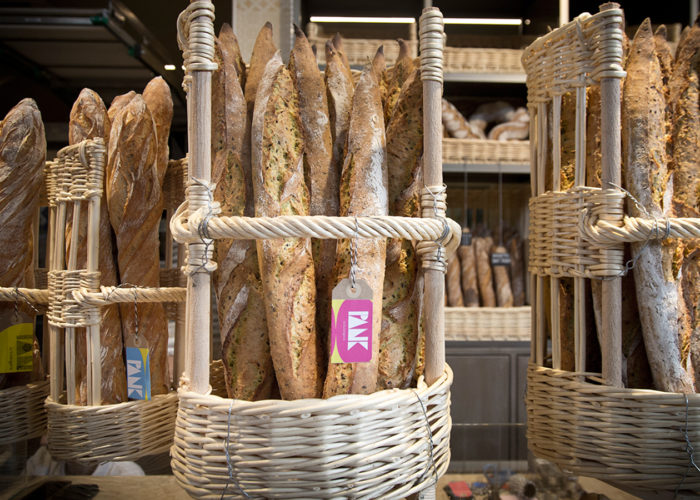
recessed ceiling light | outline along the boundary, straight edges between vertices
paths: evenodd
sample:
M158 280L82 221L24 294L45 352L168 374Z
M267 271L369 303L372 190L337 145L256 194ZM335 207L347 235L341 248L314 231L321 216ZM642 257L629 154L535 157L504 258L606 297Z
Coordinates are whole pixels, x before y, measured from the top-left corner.
M353 17L331 16L311 16L310 21L320 23L382 23L405 24L410 24L415 23L415 18L405 17Z
M176 70L176 66L173 64L165 64L164 67L164 69L168 71L172 71Z
M444 24L480 25L509 25L518 26L522 24L522 20L513 18L444 18Z

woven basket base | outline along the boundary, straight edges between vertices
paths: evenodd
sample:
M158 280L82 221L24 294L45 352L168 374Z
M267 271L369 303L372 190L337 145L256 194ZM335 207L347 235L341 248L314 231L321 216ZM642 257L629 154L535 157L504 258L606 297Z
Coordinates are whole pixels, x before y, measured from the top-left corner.
M47 419L44 403L49 391L49 385L48 380L0 390L0 445L12 443L40 436L45 432Z
M131 401L112 405L94 406L80 406L55 403L50 397L45 400L48 413L48 448L54 459L84 463L134 460L142 456L153 455L167 451L172 443L177 406L177 394L173 392L167 394L154 396L151 401Z
M687 449L686 434L692 446L700 446L700 394L688 395L687 404L685 395L648 390L616 388L583 381L583 377L567 372L531 365L528 370L527 411L528 415L527 432L528 446L537 457L544 458L577 475L593 477L614 484L638 490L675 490L680 484L684 490L700 490L700 473L692 467Z
M379 391L371 395L354 395L292 401L271 400L250 402L180 391L180 402L174 444L171 450L173 472L184 489L195 498L220 498L225 488L227 495L242 496L241 490L252 498L400 498L432 486L446 470L449 463L449 436L451 427L449 390L453 374L448 367L442 378L429 388L422 382L417 389ZM230 478L226 453L227 437L231 469Z

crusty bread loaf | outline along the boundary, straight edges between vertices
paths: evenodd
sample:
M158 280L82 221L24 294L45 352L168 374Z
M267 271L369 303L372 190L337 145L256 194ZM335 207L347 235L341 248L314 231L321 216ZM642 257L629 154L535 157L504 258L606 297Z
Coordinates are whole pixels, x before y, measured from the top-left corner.
M264 298L272 359L281 394L284 399L295 399L321 396L322 382L317 356L319 347L315 324L316 295L312 252L310 239L298 238L259 240L257 246L264 293ZM289 71L283 66L279 54L275 54L268 64L258 87L252 130L252 161L256 216L309 215L309 193L304 181L303 158L303 135L299 115L299 100Z
M304 142L304 174L309 188L310 198L309 215L337 216L339 209L339 181L340 173L333 163L333 145L327 97L322 75L319 71L317 62L306 37L301 29L294 25L295 41L289 58L289 68L299 100L299 114ZM312 246L316 286L316 329L322 345L326 345L326 340L330 335L331 315L331 296L336 247L337 241L333 239L313 239ZM325 367L324 350L319 350L321 370Z
M443 98L442 101L442 121L449 135L454 138L463 138L486 139L483 129L467 121L452 103Z
M349 127L354 87L351 73L347 71L331 41L327 41L325 46L326 54L325 83L333 144L333 152L332 169L341 172L345 147Z
M507 141L508 140L524 140L528 138L529 134L529 122L519 120L515 120L502 123L495 126L491 129L488 135L489 140Z
M497 307L493 284L492 269L490 261L490 252L493 242L491 237L474 237L472 243L475 247L475 251L477 278L482 307Z
M388 203L385 133L381 100L379 87L384 60L383 53L378 51L372 63L363 70L354 94L348 139L340 186L340 216L387 215ZM379 350L379 337L381 328L382 312L381 294L383 289L386 253L386 241L382 239L357 239L356 244L358 269L356 278L365 280L373 291L372 357L370 362L362 363L336 364L330 363L324 387L324 397L348 393L359 393L366 394L374 392L377 386ZM336 262L336 282L348 277L350 268L350 240L339 240Z
M493 273L497 307L513 307L513 295L511 287L509 272L509 266L497 265L499 266L493 266ZM491 254L492 253L506 253L506 248L502 246L493 247Z
M476 263L475 248L473 244L468 245L461 245L457 251L459 257L461 269L461 281L464 305L466 307L479 307L479 296L476 269Z
M700 28L697 24L690 29L679 48L677 57L669 83L672 99L669 103L672 117L671 133L673 148L673 207L674 215L680 217L700 217L700 112L698 105L700 98ZM681 292L688 314L691 329L684 336L686 340L681 346L683 354L689 352L696 390L700 387L700 246L696 240L682 240L678 242L675 255L673 273L680 272Z
M271 359L262 285L255 240L216 240L216 260L218 265L214 278L226 387L229 398L248 400L266 399L270 397L275 377ZM254 212L250 151L250 125L247 115L247 108L237 69L240 55L236 39L229 27L224 25L215 41L215 57L219 69L212 74L212 182L216 183L214 197L220 204L223 215L252 216Z
M446 282L447 304L451 307L463 307L464 305L461 286L461 267L459 259L459 255L456 252L448 261L447 271L445 276Z
M0 260L0 287L25 287L25 276L32 271L33 238L32 227L38 205L46 153L46 141L40 112L32 99L24 99L11 109L0 123L0 228L0 248L3 256ZM32 379L32 372L0 374L0 388L25 384ZM16 304L10 303L0 303L0 310L11 317ZM41 360L34 356L34 373L40 377ZM33 317L32 310L19 301L18 306L23 313Z
M518 233L514 232L507 242L507 248L510 255L511 264L510 265L510 276L511 288L513 296L513 306L518 307L525 305L525 264L523 258L522 241Z
M250 63L244 87L244 93L247 105L249 118L252 119L252 115L256 98L257 89L268 62L273 57L277 50L273 39L272 24L267 21L258 34L253 47Z
M378 388L405 388L410 384L413 375L422 308L422 295L423 281L418 259L413 244L410 240L388 239L386 251L386 264L383 290L382 323L379 341ZM389 201L389 215L416 217L420 215L420 188L422 181L423 128L422 123L422 82L417 68L405 80L395 105L393 117L386 130L386 147Z
M671 172L667 169L666 137L666 109L660 65L655 53L655 46L650 22L647 18L641 25L634 38L628 59L622 106L623 169L626 187L652 217L665 217L671 208L666 206ZM656 240L631 245L633 254L637 261L634 271L637 296L645 343L655 385L660 391L694 393L693 381L681 362L680 338L689 328L684 306L671 270L672 249ZM631 216L643 216L633 202L626 207Z
M224 22L221 26L217 39L228 51L240 85L240 89L244 90L245 88L247 77L247 68L242 56L236 35L234 33L232 28L229 24Z
M157 156L156 165L159 183L162 185L167 167L169 156L169 150L168 141L173 115L173 105L172 98L169 86L162 77L158 76L149 81L143 92L143 98L152 116L155 125L157 144Z
M384 107L384 116L387 129L402 88L408 77L413 73L414 67L414 63L413 59L410 55L410 50L408 44L402 39L398 39L399 49L399 54L396 62L393 67L389 68L386 73L387 89Z
M484 131L489 124L498 124L509 120L509 115L515 111L513 106L504 101L494 101L481 104L476 109L469 117L469 121Z
M156 166L158 150L154 120L143 98L137 94L112 120L108 150L106 172L106 196L111 225L116 236L119 275L122 283L131 285L152 287L159 286L159 226L162 213L161 184ZM167 393L169 386L167 355L168 331L164 308L161 303L139 303L135 308L134 304L127 303L120 306L125 346L134 345L137 337L149 351L152 395Z
M124 94L119 95L115 97L112 101L108 110L108 116L110 124L115 121L116 115L120 113L137 94L136 92L132 90Z
M666 99L668 100L668 86L672 71L673 61L673 55L669 44L667 40L667 30L664 24L658 26L658 27L654 34L655 52L657 58L659 62Z
M347 75L349 75L352 79L351 67L346 53L344 47L342 36L338 32L332 37L332 42L333 46L339 57L345 71Z
M101 347L101 395L103 404L119 403L127 400L126 377L123 351L122 328L118 304L101 307L100 337ZM97 93L89 89L83 89L71 110L69 124L69 144L76 144L87 139L102 138L108 143L111 126L105 105ZM100 206L98 267L100 272L100 285L105 286L118 285L116 256L113 247L113 234L106 201L104 194ZM87 404L87 349L85 328L76 329L76 365L75 370L76 404L82 405ZM87 264L87 210L83 208L80 221L77 260L78 269L84 269ZM72 210L68 210L66 229L66 253L70 252L70 246L72 230Z

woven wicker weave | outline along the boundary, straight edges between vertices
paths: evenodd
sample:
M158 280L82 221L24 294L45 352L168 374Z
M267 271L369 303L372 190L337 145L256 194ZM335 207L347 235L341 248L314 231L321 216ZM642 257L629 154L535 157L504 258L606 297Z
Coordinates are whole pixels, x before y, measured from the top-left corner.
M0 390L0 440L0 445L11 443L40 436L46 431L46 412L44 408L44 403L49 391L49 381L44 381Z
M673 489L683 483L683 488L700 489L700 473L690 467L686 435L692 444L700 442L700 395L683 395L636 389L618 389L593 382L585 381L577 374L538 366L531 364L528 371L527 411L528 415L527 436L529 448L538 456L554 462L578 475L589 476L635 488L656 490Z
M521 307L449 307L445 308L445 339L457 341L529 341L531 333L531 309L528 305Z
M452 139L444 138L443 143L443 163L452 163L491 164L503 164L526 165L530 163L530 148L529 141L499 141L479 139Z
M380 391L371 395L337 396L326 400L316 399L249 402L179 391L180 403L174 444L171 450L173 472L185 490L195 498L220 498L225 487L229 495L242 496L234 481L229 480L226 451L226 440L234 479L246 494L254 498L401 498L426 488L445 472L449 462L450 406L449 390L453 373L447 368L441 380L429 387L421 380L417 389Z
M521 74L524 72L521 60L524 51L512 49L484 48L458 47L448 47L445 48L445 65L444 69L446 73L510 73Z
M80 406L55 403L50 397L45 401L48 414L48 449L54 459L90 463L109 460L118 461L133 460L139 457L156 454L167 450L172 442L177 404L177 396L174 392L163 395L157 395L148 401L131 401L112 405L94 406Z

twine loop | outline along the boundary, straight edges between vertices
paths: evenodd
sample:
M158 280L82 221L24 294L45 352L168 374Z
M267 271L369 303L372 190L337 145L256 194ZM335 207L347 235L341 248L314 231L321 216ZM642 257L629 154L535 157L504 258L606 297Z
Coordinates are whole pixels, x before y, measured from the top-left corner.
M429 80L436 81L442 84L443 80L443 65L444 29L443 16L439 9L435 8L425 8L420 18L420 45L421 79L424 81Z
M213 240L209 233L209 223L212 218L220 213L219 203L213 201L213 192L215 188L215 184L190 176L186 194L189 207L197 207L192 213L199 221L196 226L199 239L199 243L189 243L187 251L186 264L182 269L185 274L189 276L200 272L211 273L217 269L217 264L213 259Z
M185 79L182 87L188 92L192 71L214 71L219 67L214 61L215 34L213 25L214 17L214 6L211 1L200 0L190 3L184 11L177 18L177 39L179 48L183 51L183 64L185 72Z
M417 245L417 253L421 257L423 269L431 269L445 273L447 268L446 258L456 250L460 242L461 234L461 226L455 222L446 218L446 185L426 186L421 191L422 218L434 218L439 220L443 227L441 235L434 240L420 241Z

